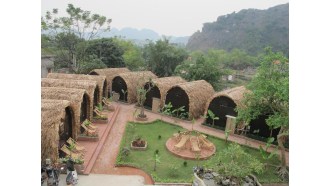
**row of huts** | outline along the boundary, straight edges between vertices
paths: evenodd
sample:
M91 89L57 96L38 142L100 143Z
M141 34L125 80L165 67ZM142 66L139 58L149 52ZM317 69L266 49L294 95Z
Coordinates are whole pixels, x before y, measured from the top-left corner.
M125 68L109 68L107 69L96 69L90 72L90 75L106 76L108 89L109 93L114 92L119 94L119 100L128 102L129 103L136 103L136 86L143 86L146 90L150 85L150 78L154 84L154 85L147 94L144 106L148 109L158 110L166 104L171 103L174 109L184 106L185 110L191 118L196 118L206 114L209 109L220 119L213 122L218 128L223 129L226 127L227 120L227 116L237 117L236 107L241 104L241 101L245 92L247 91L244 86L237 87L219 92L215 92L212 86L207 82L203 80L188 82L181 78L176 76L159 78L150 71L132 72ZM260 116L260 117L250 122L248 133L258 132L256 135L263 137L276 136L279 131L271 131L265 121L268 116ZM212 119L208 117L205 123L212 123ZM151 108L156 105L152 103L157 99L156 109Z
M89 75L56 73L49 73L46 78L41 78L41 93L42 101L41 105L42 117L42 159L50 158L55 162L61 155L58 150L61 145L70 137L76 139L83 130L79 125L86 119L92 120L94 107L102 103L102 97L109 97L116 93L118 94L119 100L134 104L137 100L136 89L139 85L147 89L150 85L150 79L155 84L146 95L145 107L150 109L154 106L153 101L158 100L157 110L167 104L171 103L174 109L184 106L185 110L188 114L190 118L197 118L205 114L209 109L220 119L215 121L216 126L224 128L226 124L226 116L237 116L235 109L240 103L246 90L244 87L238 87L216 93L211 85L207 82L203 80L188 82L179 77L169 77L159 78L150 71L131 72L126 68L109 68L105 69L96 69L91 71ZM259 129L259 134L265 137L269 137L270 131L265 123L265 118L259 118L250 124L250 131ZM206 123L212 123L211 118L207 118Z

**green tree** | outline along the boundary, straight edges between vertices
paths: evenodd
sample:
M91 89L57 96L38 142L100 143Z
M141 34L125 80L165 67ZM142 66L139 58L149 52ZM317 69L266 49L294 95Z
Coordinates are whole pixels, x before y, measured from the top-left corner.
M82 10L82 9L71 4L69 4L65 12L69 15L62 17L58 17L58 9L54 9L51 11L47 11L45 16L41 18L41 28L43 32L49 35L58 45L59 54L63 55L57 57L68 60L67 67L70 67L74 71L78 72L79 60L83 57L77 57L77 47L78 43L84 40L90 40L95 38L102 32L109 31L110 27L111 19L108 19L104 16L97 14L93 14L89 11Z
M217 154L215 158L217 159L219 163L215 165L213 163L212 165L207 163L206 166L212 168L214 169L212 170L218 171L221 175L225 176L232 177L232 176L237 178L241 181L247 176L253 173L261 174L264 170L264 166L259 160L247 153L242 149L242 147L237 144L233 143L228 146L229 147L225 149Z
M238 120L247 123L261 115L270 115L266 122L269 127L273 129L280 129L277 139L278 145L281 152L281 165L279 171L280 176L283 178L287 178L288 172L286 165L285 150L283 143L289 135L289 66L288 59L281 53L274 53L269 46L265 49L265 53L261 58L261 65L258 69L256 75L248 86L250 92L246 94L242 102L244 106L238 107Z
M182 64L177 66L175 70L175 74L176 74L187 80L191 81L198 80L204 80L208 82L216 89L219 87L221 77L224 73L224 72L219 66L216 61L208 59L203 53L194 53L194 58L190 58L187 60Z
M123 57L124 51L120 46L118 46L116 42L114 42L112 38L104 38L100 39L96 39L88 41L86 41L86 46L81 55L94 55L98 58L108 67L124 67L125 65Z
M127 68L133 71L137 71L146 70L146 65L142 56L142 49L131 41L118 38L113 38L113 41L119 45L124 51L123 57L124 59L125 64Z
M160 77L164 77L171 76L174 72L175 68L184 61L187 57L187 52L182 48L175 47L175 46L170 44L168 38L164 38L159 40L154 43L150 41L144 48L143 56L146 62L147 67L158 76Z

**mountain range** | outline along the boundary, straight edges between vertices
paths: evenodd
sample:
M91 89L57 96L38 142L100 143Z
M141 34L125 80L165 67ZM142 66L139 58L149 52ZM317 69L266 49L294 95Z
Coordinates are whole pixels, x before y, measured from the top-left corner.
M101 37L115 37L115 36L131 40L139 44L146 43L147 41L145 40L150 40L155 41L162 38L158 33L150 29L143 29L139 30L134 28L128 27L126 27L121 29L113 28L108 32L106 32L102 33ZM180 37L170 36L165 36L169 38L171 43L175 43L179 44L184 45L188 42L189 36Z
M203 26L202 31L197 31L190 37L186 47L191 50L201 50L205 51L210 48L223 49L229 51L235 48L244 50L250 54L255 55L259 53L267 46L271 46L274 51L282 51L287 57L289 54L289 3L281 5L275 6L265 10L251 9L246 9L242 10L237 13L234 12L227 15L219 16L215 22L209 23L204 23Z

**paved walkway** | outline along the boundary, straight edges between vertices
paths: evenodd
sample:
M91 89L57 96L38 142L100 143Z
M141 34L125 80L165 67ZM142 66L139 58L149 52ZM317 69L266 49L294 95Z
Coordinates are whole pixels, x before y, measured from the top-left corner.
M132 175L128 176L111 175L101 174L89 174L88 176L86 175L78 175L78 184L76 185L83 186L144 186L144 178L141 176ZM66 185L66 174L61 174L60 176L60 180L59 185Z

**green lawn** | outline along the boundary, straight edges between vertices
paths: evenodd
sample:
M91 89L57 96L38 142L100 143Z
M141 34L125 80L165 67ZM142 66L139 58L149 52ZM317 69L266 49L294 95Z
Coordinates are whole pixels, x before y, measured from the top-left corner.
M186 129L161 121L156 121L150 124L139 124L127 123L126 130L121 143L121 149L126 146L130 146L130 141L136 136L140 136L148 142L148 147L146 151L137 151L131 150L129 156L125 157L120 155L117 158L117 164L121 164L132 165L140 168L152 175L156 182L175 182L179 183L182 182L191 183L193 178L193 173L192 168L198 164L200 165L209 164L217 164L216 158L212 157L210 159L201 161L189 160L185 160L177 157L168 152L165 146L166 141L175 133L179 130L183 131ZM263 174L257 175L261 183L278 183L282 181L276 176L274 168L268 167ZM262 162L267 162L273 164L279 164L279 161L277 157L267 161L263 159L258 150L243 146L244 150L248 153L256 157ZM227 147L227 145L224 140L210 136L207 138L214 143L218 152ZM154 153L157 148L159 150L160 162L157 166L156 172L153 170L154 166ZM184 161L187 161L187 167L183 165ZM159 139L158 135L161 135L161 139ZM130 126L135 126L134 128Z

